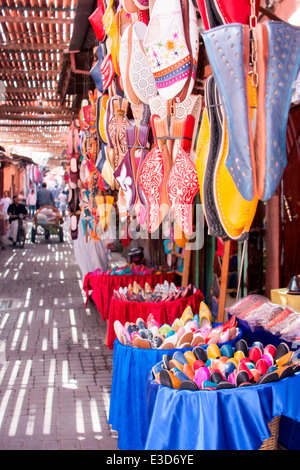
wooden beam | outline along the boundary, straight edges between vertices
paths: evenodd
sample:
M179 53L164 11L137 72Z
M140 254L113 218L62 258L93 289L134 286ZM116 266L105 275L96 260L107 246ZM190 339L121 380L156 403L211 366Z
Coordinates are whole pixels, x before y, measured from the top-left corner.
M65 119L65 120L70 119L71 116L67 116L64 114L60 114L58 113L51 116L47 116L44 114L25 114L22 116L19 114L2 114L0 109L0 120L19 121L59 121Z
M6 106L8 102L20 102L18 101L25 102L25 103L37 101L37 99L35 98L21 98L23 97L16 98L12 98L6 97ZM48 98L43 100L48 103L48 102L55 103L61 103L61 99L56 99L52 98L52 99L51 99ZM68 108L66 109L70 109L72 108Z
M1 70L0 76L2 80L4 76L6 76L11 77L17 80L17 75L32 77L36 78L37 74L41 76L47 75L50 76L55 76L60 75L61 71L60 69L42 70L37 69L33 70L29 70L19 69L11 67L12 68L6 68L3 70Z
M26 123L1 123L0 121L0 127L4 127L8 128L13 127L13 128L24 127L30 127L28 128L35 127L69 127L70 125L70 123L69 122L65 123L57 124L59 123L39 123L41 124L35 123L30 123L32 124Z
M52 44L46 43L10 43L8 44L0 44L0 51L5 52L9 52L13 53L18 51L21 52L26 52L30 51L34 52L51 51L63 51L68 50L69 44L67 43L56 43Z
M6 15L8 16L0 16L0 23L23 23L48 24L52 25L61 24L65 24L69 25L74 23L74 19L68 18L59 18L47 17L27 16L29 17L21 16L12 16Z
M1 9L6 9L14 11L24 11L45 12L51 12L49 13L58 12L67 12L67 13L75 11L75 9L74 8L66 7L56 7L52 6L48 7L44 7L24 6L19 6L1 5Z
M50 87L50 89L41 87L29 88L31 87L6 87L5 90L6 93L16 94L20 93L24 93L29 94L29 93L38 95L41 93L51 91L56 91L56 89Z
M22 106L18 106L0 105L0 116L4 113L10 112L11 113L22 113L26 112L26 113L30 112L43 113L50 114L57 113L58 110L61 114L65 113L67 114L71 114L74 112L70 108L54 106L50 107L30 106L26 106L26 109Z

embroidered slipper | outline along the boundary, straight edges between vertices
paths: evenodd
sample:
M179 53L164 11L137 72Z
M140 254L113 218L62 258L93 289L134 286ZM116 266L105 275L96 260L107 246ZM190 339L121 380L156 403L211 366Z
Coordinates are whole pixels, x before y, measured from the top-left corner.
M143 162L139 176L139 183L147 200L148 214L148 229L150 233L153 233L159 226L169 209L169 205L166 192L166 182L171 166L171 158L166 145L166 124L165 120L160 120L158 116L151 115L151 126L155 140L155 148L150 151Z
M111 53L108 53L101 64L100 69L102 75L103 85L102 87L104 92L109 88L113 80L115 73L115 71L112 57Z
M149 104L149 99L154 97L158 94L154 77L152 73L150 65L143 46L143 41L147 32L147 25L139 20L133 23L132 32L132 38L131 53L129 67L129 75L132 88L135 94L139 100L146 104Z
M128 149L121 163L118 167L114 174L115 179L117 180L122 190L126 200L126 208L129 215L134 208L136 200L136 192L134 172L135 169L132 164L132 159L131 154L134 147L136 143L136 128L133 126L127 126L126 131L126 139L128 144Z
M176 155L174 163L167 182L167 192L171 207L172 207L175 219L182 230L187 236L190 236L193 230L192 209L192 203L199 188L199 183L195 167L189 156L190 155L192 138L194 132L195 118L191 115L186 118L184 127L182 143Z
M120 45L120 56L119 58L120 72L125 95L131 104L135 105L139 105L139 100L134 91L131 83L129 71L131 58L132 44L132 34L133 24L130 24L125 30L121 38Z
M147 201L143 191L139 183L140 170L146 157L150 150L150 144L151 126L147 125L140 125L138 131L138 144L140 147L134 154L136 169L136 173L135 180L137 195L138 198L137 203L139 207L137 215L138 222L141 226L145 222L147 214Z
M196 122L198 123L202 107L202 95L191 95L181 102L176 102L176 100L168 101L160 96L150 99L149 103L151 114L160 116L161 119L167 119L170 123L169 135L170 139L167 141L168 149L174 161L176 154L180 147L181 140L185 119L189 115L194 116ZM195 126L191 144L191 148L193 149L197 131L197 126ZM179 138L174 140L174 136Z
M152 10L146 36L144 42L144 46L156 83L159 94L167 100L172 99L180 94L189 78L190 72L194 65L193 60L197 57L191 57L188 45L186 39L186 34L184 26L183 13L180 0L170 0L168 3L163 0L156 0ZM198 40L198 28L195 9L190 1L185 0L185 12L191 13L190 20L189 38L191 43Z

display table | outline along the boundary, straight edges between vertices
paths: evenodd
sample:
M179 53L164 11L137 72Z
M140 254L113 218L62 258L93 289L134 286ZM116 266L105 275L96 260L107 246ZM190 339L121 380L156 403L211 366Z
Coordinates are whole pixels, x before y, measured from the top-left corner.
M266 439L270 437L268 425L274 417L283 415L300 422L300 402L299 398L300 382L300 372L293 376L268 384L227 390L197 391L174 390L158 384L153 381L150 371L147 380L148 411L151 418L145 448L147 450L258 450Z
M171 325L175 319L180 317L187 306L190 306L194 312L198 312L201 301L204 299L203 295L199 289L196 293L184 298L180 298L177 300L165 302L163 301L154 303L146 302L123 301L115 298L111 298L107 332L107 346L112 350L116 335L114 329L114 322L118 319L124 326L126 322L134 322L139 318L146 320L151 312L154 316L155 320L161 325L166 323Z
M121 287L127 287L135 282L137 282L143 289L147 282L153 289L157 283L162 283L166 280L170 283L175 281L175 273L174 271L166 273L152 274L140 274L110 275L100 274L96 271L87 274L84 279L83 289L86 293L88 300L89 293L91 290L91 297L95 304L104 322L107 318L108 319L110 307L110 302L112 298L114 290L117 290Z
M176 349L168 350L156 349L146 350L123 345L116 339L114 344L113 363L113 374L111 392L109 416L109 422L112 426L112 429L118 431L118 448L121 450L143 450L145 445L148 431L147 396L146 386L148 373L156 363L160 362L164 354L172 355ZM243 337L241 331L239 335L236 339L223 344L231 344L233 347L234 343ZM180 350L184 352L192 348L184 348ZM208 346L203 346L205 350Z

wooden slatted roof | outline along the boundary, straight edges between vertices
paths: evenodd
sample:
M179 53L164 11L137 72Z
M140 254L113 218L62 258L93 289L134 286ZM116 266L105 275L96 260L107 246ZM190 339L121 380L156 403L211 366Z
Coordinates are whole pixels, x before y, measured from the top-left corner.
M61 157L66 146L67 133L73 113L77 110L76 96L78 91L75 83L70 81L70 74L66 77L69 62L68 53L73 36L74 22L78 4L88 2L90 8L93 12L94 0L0 0L0 144L11 152L27 156L32 152L46 152L55 158ZM88 51L89 62L85 67L89 71L91 53ZM82 82L82 77L77 75L78 84ZM86 19L84 24L86 29L90 27ZM83 31L83 43L87 32Z

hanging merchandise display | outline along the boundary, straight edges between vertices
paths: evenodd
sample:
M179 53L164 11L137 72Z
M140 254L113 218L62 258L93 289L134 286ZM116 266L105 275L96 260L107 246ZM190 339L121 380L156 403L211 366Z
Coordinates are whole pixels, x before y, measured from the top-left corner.
M76 144L70 147L69 182L73 198L78 193L78 205L73 202L74 216L79 206L84 216L86 237L100 240L110 223L112 206L117 210L119 236L124 247L131 243L130 222L135 221L138 232L143 226L148 234L163 233L166 239L162 243L169 271L158 270L146 279L145 275L133 278L133 264L128 260L125 266L94 271L86 277L84 284L87 294L91 288L102 319L108 319L107 346L115 351L110 422L119 433L119 448L171 448L171 436L156 438L157 410L164 409L165 397L180 402L179 394L187 404L192 390L194 402L199 408L204 400L215 404L215 395L226 397L224 409L229 414L228 397L246 393L247 397L271 389L282 397L292 382L298 381L299 363L286 342L299 340L299 314L291 308L272 304L266 297L251 295L235 303L226 313L228 318L219 320L220 299L218 303L218 323L214 323L214 316L200 290L189 283L190 257L186 246L193 238L199 215L195 205L201 202L208 234L224 245L223 255L215 258L214 269L221 258L217 283L220 279L219 297L227 292L231 248L243 242L243 255L233 274L240 268L238 295L241 287L247 243L260 202L269 201L279 186L287 162L285 136L293 89L300 65L300 29L283 21L259 21L260 2L256 0L168 0L98 0L97 7L89 19L99 44L95 49L95 60L90 71L96 86L82 102L77 135L75 121L70 134ZM256 328L264 328L263 333L277 338L276 346L263 346L260 340L248 342L244 337L259 332ZM117 404L121 382L126 404L123 412ZM265 429L273 417L267 409L260 437L266 435ZM185 445L181 426L171 432ZM139 381L129 362L139 363ZM211 448L199 438L193 448ZM184 426L186 414L180 412L175 420ZM127 428L129 420L135 436L128 436ZM182 287L176 285L176 275L182 276ZM151 401L146 403L145 382ZM149 428L146 413L153 417ZM218 409L215 422L223 411ZM213 285L211 298L216 299ZM232 447L240 446L237 438ZM163 274L169 278L156 279Z
M105 191L114 191L119 214L124 224L130 218L136 218L140 226L147 222L148 233L154 233L171 211L179 244L185 246L193 232L194 222L192 207L198 190L210 236L242 241L248 238L259 200L268 201L277 189L286 164L285 131L293 84L300 65L299 29L284 22L268 21L258 25L259 1L245 0L243 8L235 3L212 0L199 1L183 0L141 2L125 0L119 2L99 0L96 11L89 18L99 43L96 54L96 60L90 71L95 83L95 116L98 145L95 158ZM200 63L205 57L210 69Z

